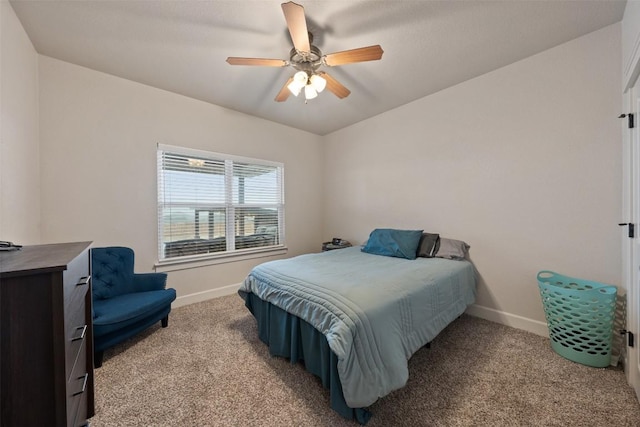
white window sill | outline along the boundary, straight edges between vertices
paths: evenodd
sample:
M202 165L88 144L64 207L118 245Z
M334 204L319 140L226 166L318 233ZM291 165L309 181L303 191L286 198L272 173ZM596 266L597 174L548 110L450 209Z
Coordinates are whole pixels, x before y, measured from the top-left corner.
M207 266L241 261L258 258L270 257L278 255L286 254L289 249L285 246L265 249L253 249L237 251L232 253L214 254L188 256L158 261L154 266L155 272L166 272L196 268Z

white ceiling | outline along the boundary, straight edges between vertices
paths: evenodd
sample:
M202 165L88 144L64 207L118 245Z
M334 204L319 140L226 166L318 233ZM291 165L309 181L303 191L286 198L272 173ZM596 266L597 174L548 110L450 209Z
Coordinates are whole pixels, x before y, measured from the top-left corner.
M229 56L287 59L292 47L279 0L218 0L214 1L174 0L78 0L66 1L11 0L11 4L38 52L45 55L321 135L326 134L514 62L621 20L626 2L615 0L593 1L589 0L413 1L297 0L304 6L309 30L314 36L314 44L326 54L380 43L384 51L383 60L333 67L327 71L352 91L351 95L341 101L327 90L305 105L303 96L291 97L284 103L275 103L274 98L294 69L290 68L231 66L224 61Z

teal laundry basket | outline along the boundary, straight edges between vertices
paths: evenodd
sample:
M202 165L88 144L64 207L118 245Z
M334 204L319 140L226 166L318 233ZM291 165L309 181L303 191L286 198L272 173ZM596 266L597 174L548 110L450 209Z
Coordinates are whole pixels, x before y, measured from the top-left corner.
M605 367L610 364L613 328L615 316L617 289L615 286L564 276L551 271L540 271L537 276L538 283L549 331L552 349L560 355L572 361L594 367Z

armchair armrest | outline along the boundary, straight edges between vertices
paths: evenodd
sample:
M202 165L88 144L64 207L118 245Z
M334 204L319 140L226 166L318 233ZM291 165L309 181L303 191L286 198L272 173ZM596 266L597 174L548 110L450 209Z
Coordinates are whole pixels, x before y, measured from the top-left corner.
M141 292L159 290L165 289L166 285L167 273L137 273L133 275L133 286L136 292Z

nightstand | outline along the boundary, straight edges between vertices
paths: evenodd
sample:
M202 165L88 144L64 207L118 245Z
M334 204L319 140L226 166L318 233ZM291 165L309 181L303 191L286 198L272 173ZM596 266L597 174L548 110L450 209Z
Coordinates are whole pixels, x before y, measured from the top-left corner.
M322 247L322 252L327 251L346 248L352 246L351 243L344 241L343 240L341 244L334 244L331 241L327 242L323 242Z

